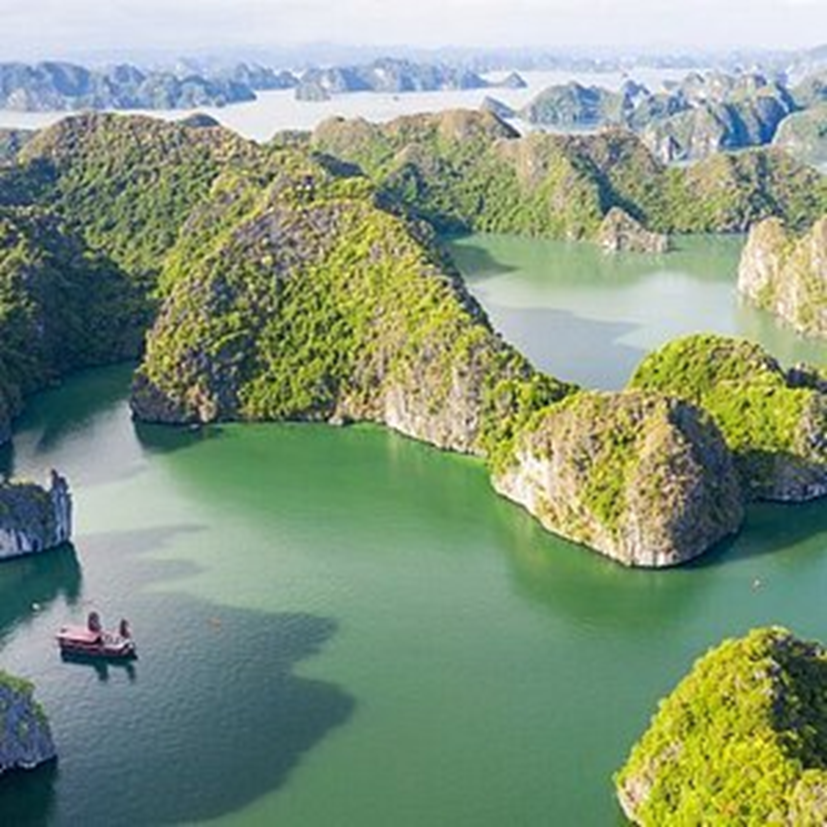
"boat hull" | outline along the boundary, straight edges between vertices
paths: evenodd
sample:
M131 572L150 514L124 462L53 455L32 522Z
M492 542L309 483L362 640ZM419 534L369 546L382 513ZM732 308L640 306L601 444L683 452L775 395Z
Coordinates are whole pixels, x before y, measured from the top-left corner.
M81 627L63 627L56 636L61 653L92 658L97 658L113 660L133 659L137 657L135 644L131 637L126 637L109 632L93 630Z
M62 642L58 640L59 646L62 655L78 656L86 658L96 658L124 660L137 658L137 653L134 644L121 647L115 647L104 645L94 646L84 645Z

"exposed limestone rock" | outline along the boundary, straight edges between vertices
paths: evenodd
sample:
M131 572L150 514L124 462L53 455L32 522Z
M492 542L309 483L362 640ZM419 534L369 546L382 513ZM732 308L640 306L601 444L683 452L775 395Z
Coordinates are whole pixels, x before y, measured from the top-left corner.
M33 483L15 483L7 482L0 484L0 559L8 558L43 551L69 541L71 537L72 523L72 504L67 480L52 470L49 490Z
M738 290L759 306L776 314L801 332L827 338L827 215L820 220L801 238L789 232L778 219L768 219L752 227L739 264Z
M493 84L500 88L513 89L522 89L527 88L528 85L524 79L519 73L512 71L502 80L495 84Z
M515 117L516 113L514 109L505 103L493 97L486 96L483 100L480 106L481 110L491 113L500 119L505 120L510 119Z
M628 566L661 567L676 565L698 556L720 540L738 530L743 518L740 489L729 451L711 419L695 407L657 394L639 393L606 394L582 392L538 414L518 436L511 453L494 476L495 490L527 508L545 527L572 540L583 543Z
M597 242L606 253L631 252L651 253L658 254L667 252L669 248L669 239L667 235L649 231L638 221L621 208L613 207L606 215L598 231Z
M56 751L48 721L40 705L32 699L34 688L30 682L12 676L0 671L0 774L17 769L31 769L56 757Z
M822 103L809 109L791 114L782 121L773 140L773 144L782 149L801 161L817 166L827 165L827 103Z

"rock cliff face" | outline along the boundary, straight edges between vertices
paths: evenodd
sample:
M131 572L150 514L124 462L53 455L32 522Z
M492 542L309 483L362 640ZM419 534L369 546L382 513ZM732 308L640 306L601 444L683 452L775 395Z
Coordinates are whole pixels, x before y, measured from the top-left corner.
M782 149L801 161L817 166L824 167L827 163L827 101L805 111L793 113L783 120L779 126L773 141L774 145Z
M0 483L0 559L9 558L42 551L70 541L72 528L72 503L67 481L56 472L52 470L49 490L33 483Z
M613 207L606 215L598 231L597 242L606 253L634 252L658 254L667 252L669 248L669 239L667 235L649 231L639 222L619 207Z
M507 120L515 117L516 113L514 109L498 99L486 95L479 108L485 112L489 112L499 119L503 120Z
M498 492L527 508L547 529L593 548L628 566L662 567L676 565L696 557L723 538L737 531L743 518L740 489L728 449L711 419L693 406L655 394L636 393L614 394L580 393L536 415L514 441L510 455L499 457L493 483Z
M783 501L803 501L827 495L827 395L818 372L799 367L787 374L763 348L748 341L712 335L694 335L674 341L646 357L637 369L630 383L631 388L654 390L685 399L707 410L713 417L732 451L745 492L752 498Z
M803 333L827 338L827 215L814 225L811 230L802 236L797 236L787 231L778 219L769 219L752 227L739 264L738 290L757 305L774 313Z
M14 158L25 143L33 136L34 132L30 130L18 129L10 129L4 128L0 130L0 162L8 161Z
M0 672L0 774L17 769L31 769L56 757L56 751L48 721L41 707L33 698L34 686L27 681Z
M677 824L768 824L813 826L827 824L827 707L827 653L819 643L802 641L783 628L765 628L752 631L742 639L725 641L698 660L689 674L660 705L647 731L634 747L627 762L615 779L617 798L631 822L647 827Z

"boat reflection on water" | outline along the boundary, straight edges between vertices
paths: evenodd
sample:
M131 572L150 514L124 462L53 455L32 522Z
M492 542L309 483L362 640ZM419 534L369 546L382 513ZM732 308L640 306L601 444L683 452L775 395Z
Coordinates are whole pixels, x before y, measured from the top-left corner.
M124 672L129 682L134 682L137 677L135 658L128 659L120 658L109 658L77 652L61 650L60 656L62 662L92 667L97 674L98 678L101 682L108 682L112 673Z

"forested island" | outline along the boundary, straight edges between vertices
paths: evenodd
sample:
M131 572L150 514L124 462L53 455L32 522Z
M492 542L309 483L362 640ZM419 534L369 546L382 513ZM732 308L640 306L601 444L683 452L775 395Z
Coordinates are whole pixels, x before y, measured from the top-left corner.
M690 672L663 702L615 780L618 798L626 815L635 824L654 827L671 823L769 824L820 825L827 821L825 761L827 757L827 653L821 644L801 639L781 627L755 629L740 639L728 639L699 659Z
M205 120L172 125L144 117L86 115L68 119L32 137L0 175L4 240L0 268L7 285L0 318L5 334L0 369L5 431L27 394L80 367L140 357L131 403L138 419L175 424L273 420L381 423L435 446L485 457L497 489L534 512L546 527L631 565L670 566L698 555L740 527L744 502L754 498L804 500L827 493L827 400L824 379L814 368L787 373L756 346L716 337L694 337L649 356L623 393L590 393L540 372L496 333L441 246L433 229L489 229L566 238L596 238L609 211L621 209L652 229L667 232L740 230L769 215L781 215L793 226L804 226L825 211L827 188L821 176L775 150L717 156L689 170L666 168L632 135L620 132L574 137L517 134L494 115L459 111L404 119L385 126L333 121L311 136L257 145Z

